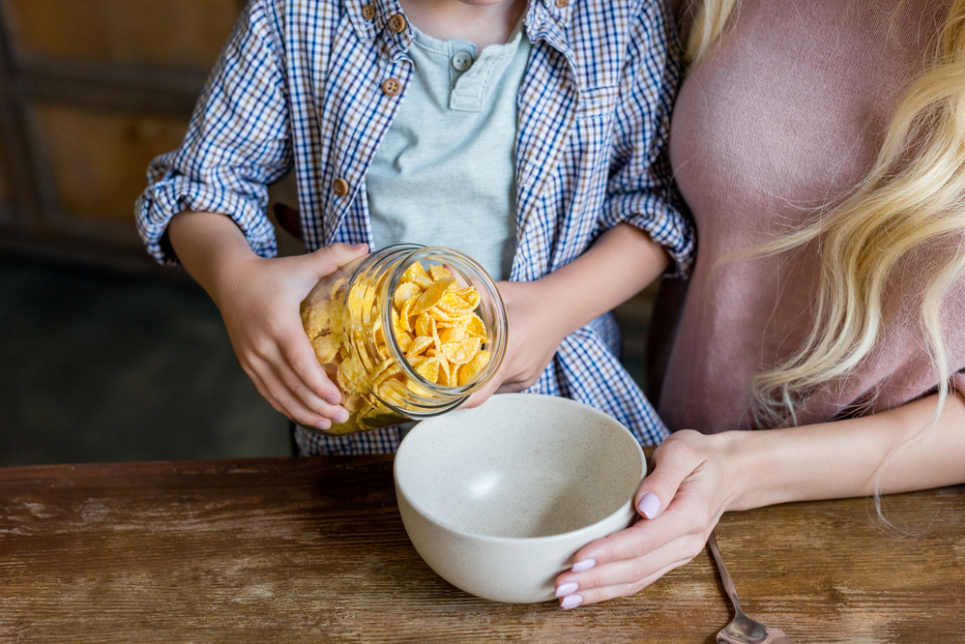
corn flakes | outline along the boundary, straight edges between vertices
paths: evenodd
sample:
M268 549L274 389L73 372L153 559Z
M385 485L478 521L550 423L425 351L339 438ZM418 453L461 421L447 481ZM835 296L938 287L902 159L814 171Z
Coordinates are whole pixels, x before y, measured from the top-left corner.
M384 426L398 420L389 405L402 410L411 409L409 399L412 393L421 396L433 395L425 384L447 387L463 387L471 383L485 368L491 357L486 347L491 341L483 320L475 312L482 298L474 286L462 286L445 265L431 265L427 271L418 260L407 267L391 296L390 327L384 327L375 283L355 283L345 298L346 283L342 280L332 288L328 296L310 297L302 303L301 314L304 329L312 344L317 358L343 392L343 404L352 416L346 423L333 425L329 433L347 433ZM391 336L408 365L407 370L397 363L386 336Z

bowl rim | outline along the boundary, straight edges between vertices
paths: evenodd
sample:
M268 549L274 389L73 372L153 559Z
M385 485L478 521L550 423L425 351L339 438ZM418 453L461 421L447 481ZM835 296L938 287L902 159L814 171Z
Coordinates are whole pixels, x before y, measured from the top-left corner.
M431 520L435 525L461 536L493 543L518 543L550 542L569 539L584 532L593 532L602 524L613 520L614 516L625 515L632 519L633 513L631 507L636 491L617 509L594 523L569 531L534 537L514 537L483 534L462 529L428 511L422 504L415 502L399 479L398 454L403 451L405 440L403 439L393 459L393 477L396 493L403 496L408 504L422 516ZM641 446L632 432L619 421L608 414L589 405L572 399L552 395L535 393L505 393L492 395L491 399L503 399L535 396L545 399L549 399L580 408L603 417L620 429L630 438L640 459L641 467L640 483L648 475L646 458ZM410 432L416 432L421 424L427 422L439 422L441 415L420 422Z

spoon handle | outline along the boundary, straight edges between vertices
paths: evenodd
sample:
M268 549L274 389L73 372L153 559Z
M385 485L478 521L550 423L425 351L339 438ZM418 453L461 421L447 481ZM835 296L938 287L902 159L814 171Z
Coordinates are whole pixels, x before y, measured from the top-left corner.
M718 548L714 532L711 531L707 544L714 559L721 577L724 588L736 609L741 612L740 605L735 585L728 572Z

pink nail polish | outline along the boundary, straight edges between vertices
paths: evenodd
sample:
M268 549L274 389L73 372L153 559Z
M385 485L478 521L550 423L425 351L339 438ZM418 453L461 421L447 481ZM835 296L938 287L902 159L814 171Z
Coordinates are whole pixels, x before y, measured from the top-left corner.
M573 594L578 588L578 584L574 582L569 582L563 584L556 588L555 596L558 598L567 596Z
M585 559L574 563L571 567L571 571L576 572L582 572L588 570L592 568L596 565L596 561L593 559Z
M660 507L660 501L658 497L652 493L647 493L642 498L638 506L638 510L648 519L653 519L659 513Z
M574 608L578 606L582 603L583 599L580 595L576 594L572 594L567 596L562 599L561 604L562 609L570 609Z

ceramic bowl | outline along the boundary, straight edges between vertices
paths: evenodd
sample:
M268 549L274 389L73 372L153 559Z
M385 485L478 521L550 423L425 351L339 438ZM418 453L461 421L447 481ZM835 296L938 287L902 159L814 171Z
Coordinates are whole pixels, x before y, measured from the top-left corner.
M424 561L439 575L457 588L479 597L500 602L527 603L554 599L554 578L573 564L573 554L587 543L627 527L633 518L632 499L647 469L643 450L629 431L609 415L569 399L533 394L500 394L474 409L458 410L420 422L402 441L394 461L395 488L401 516L410 540Z

